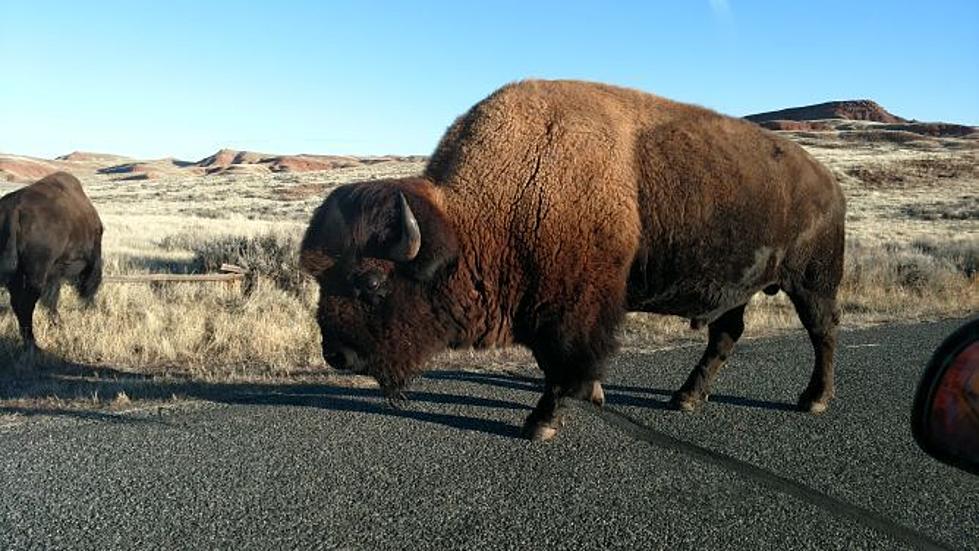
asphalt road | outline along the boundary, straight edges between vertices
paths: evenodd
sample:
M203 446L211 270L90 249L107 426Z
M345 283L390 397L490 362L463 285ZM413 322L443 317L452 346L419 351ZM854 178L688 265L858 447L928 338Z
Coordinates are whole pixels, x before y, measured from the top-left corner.
M435 371L414 386L408 411L389 411L376 391L314 386L283 387L159 414L144 413L31 423L0 432L0 548L116 548L533 549L537 548L712 549L906 549L936 544L948 548L979 549L979 478L943 465L918 451L907 424L912 393L932 349L961 322L940 322L844 332L838 357L838 397L828 413L818 417L792 411L792 402L808 377L812 353L804 334L742 342L723 373L706 408L695 415L666 410L666 400L701 353L697 347L649 353L622 352L611 363L605 411L581 405L556 441L542 444L517 439L519 425L538 395L538 380L458 371Z

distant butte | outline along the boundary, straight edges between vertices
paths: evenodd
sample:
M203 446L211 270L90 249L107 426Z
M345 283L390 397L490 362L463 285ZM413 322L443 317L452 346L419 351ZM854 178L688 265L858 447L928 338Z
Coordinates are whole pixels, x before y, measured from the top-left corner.
M217 152L196 162L192 165L201 168L209 175L216 174L262 171L277 172L300 172L321 171L360 166L389 161L408 162L425 160L424 156L393 156L363 157L336 155L315 155L311 154L281 155L226 149L222 149Z
M68 154L59 156L53 159L59 161L84 162L113 162L120 163L125 161L132 160L128 157L119 155L79 151L75 151Z
M745 116L745 118L754 122L777 121L808 121L826 119L858 120L893 124L911 122L906 119L892 114L874 101L865 99L858 100L834 101L807 106L790 108Z
M943 122L924 122L905 119L889 112L876 102L864 99L860 100L835 101L750 115L743 117L771 130L796 132L845 130L856 131L907 133L928 137L974 137L977 131L977 127ZM859 123L866 126L859 129L852 126ZM861 121L858 123L848 123L844 121Z

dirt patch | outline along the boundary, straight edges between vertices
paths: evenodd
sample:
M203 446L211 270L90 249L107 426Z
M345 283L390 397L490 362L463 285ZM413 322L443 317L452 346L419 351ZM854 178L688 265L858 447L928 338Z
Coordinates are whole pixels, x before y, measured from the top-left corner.
M142 172L119 178L115 181L141 181L150 179L150 173Z
M105 163L120 164L132 159L125 156L119 155L77 151L56 157L55 160L61 161L89 163Z
M268 168L273 172L300 172L321 171L359 166L363 163L354 158L338 157L296 156L281 156L273 159L267 163Z
M200 174L200 171L187 162L171 158L166 158L157 160L139 161L113 165L98 169L96 173L110 175L121 175L117 180L128 181L153 179L185 173L192 175Z
M976 133L977 129L976 127L947 123L921 123L915 122L906 124L891 124L878 127L883 130L907 132L926 136L937 137L966 137Z
M953 178L979 178L979 158L972 156L965 157L929 158L907 160L905 164L910 172L922 178L948 179Z
M770 121L762 121L758 122L759 125L770 130L781 131L809 132L816 131L829 131L833 130L833 126L825 122L817 121L772 120Z
M972 155L950 157L910 159L877 164L861 164L844 169L845 174L859 179L867 188L887 188L930 187L941 186L946 182L952 180L979 178L979 160Z
M229 165L221 165L211 166L204 169L204 174L209 176L218 175L254 175L267 173L268 169L264 165L250 164L233 164Z
M875 144L875 143L894 144L931 148L935 143L931 137L906 131L894 130L888 130L866 129L867 130L843 131L838 133L839 139L849 142L853 142Z
M908 205L901 209L901 213L905 216L920 220L979 220L979 195L963 197L957 201L922 204Z
M275 198L284 201L299 201L308 199L314 197L325 197L327 190L335 186L336 184L308 182L290 186L283 186L277 187L272 190Z

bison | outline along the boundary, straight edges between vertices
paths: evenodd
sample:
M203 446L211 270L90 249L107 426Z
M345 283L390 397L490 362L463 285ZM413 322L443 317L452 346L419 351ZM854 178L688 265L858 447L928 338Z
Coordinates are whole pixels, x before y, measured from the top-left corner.
M76 178L68 173L57 172L0 198L0 281L9 291L12 308L17 318L24 346L31 354L37 350L33 329L33 313L39 298L51 312L53 322L58 323L57 305L62 281L72 281L81 297L90 302L100 286L102 275L101 245L103 226L95 209Z
M834 394L833 363L839 317L836 295L843 269L845 200L841 189L829 172L800 147L748 121L630 89L588 82L531 80L506 85L471 108L449 127L420 177L347 184L332 191L313 214L301 245L300 266L319 281L318 321L324 359L329 365L373 375L389 397L396 397L431 355L445 348L525 345L544 373L544 393L523 426L526 437L544 440L555 436L569 398L580 398L603 404L603 368L616 347L616 331L627 311L677 315L709 328L707 350L671 401L678 409L694 410L707 399L710 385L742 334L745 305L756 292L787 292L815 348L815 368L797 403L801 411L822 412Z

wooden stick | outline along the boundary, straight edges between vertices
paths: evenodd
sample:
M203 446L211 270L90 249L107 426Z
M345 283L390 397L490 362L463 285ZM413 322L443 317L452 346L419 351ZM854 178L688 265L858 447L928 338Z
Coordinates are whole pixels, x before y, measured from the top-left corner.
M244 275L241 273L226 273L224 274L147 274L125 275L108 275L103 277L103 282L133 283L148 282L232 282L244 280Z

